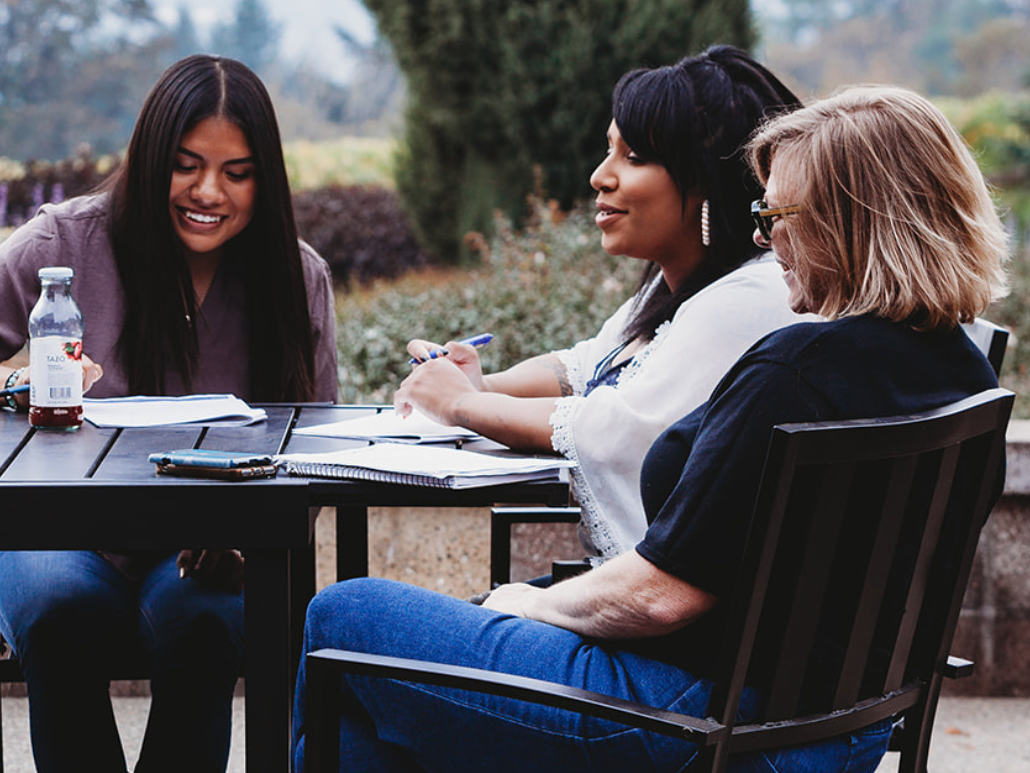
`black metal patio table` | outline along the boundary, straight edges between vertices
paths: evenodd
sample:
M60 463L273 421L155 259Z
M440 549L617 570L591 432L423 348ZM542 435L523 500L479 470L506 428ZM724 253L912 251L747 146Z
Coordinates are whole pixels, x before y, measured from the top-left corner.
M281 470L275 478L235 482L158 476L148 454L180 448L202 448L266 453L303 452L341 448L361 442L291 434L294 427L325 423L380 410L375 407L311 405L266 405L267 421L243 427L164 426L134 429L99 429L87 423L73 433L30 429L25 416L0 409L0 550L180 548L196 547L241 549L246 557L245 627L246 647L246 763L248 772L282 773L289 769L289 730L294 675L299 660L304 610L315 590L313 534L318 507L335 507L337 522L337 571L340 579L368 573L368 508L374 506L478 507L502 503L564 504L569 494L565 482L533 482L464 490L432 489L340 480L287 477ZM489 447L488 441L475 441L467 447Z

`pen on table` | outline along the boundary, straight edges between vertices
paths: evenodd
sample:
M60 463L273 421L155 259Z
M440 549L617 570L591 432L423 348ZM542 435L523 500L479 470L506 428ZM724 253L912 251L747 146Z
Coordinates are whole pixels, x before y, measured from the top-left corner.
M14 387L7 389L0 390L0 398L11 396L29 391L31 386L28 383L23 385Z
M488 333L480 334L461 340L460 343L476 347L486 346L492 339L492 334ZM432 350L426 359L435 359L446 356L450 353L446 348ZM426 361L416 358L411 358L410 364L416 365Z

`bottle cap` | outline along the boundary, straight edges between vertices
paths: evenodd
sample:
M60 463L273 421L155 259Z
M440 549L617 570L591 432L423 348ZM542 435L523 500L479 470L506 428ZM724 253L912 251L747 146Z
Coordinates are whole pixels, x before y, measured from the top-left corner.
M55 266L46 267L40 268L38 272L39 279L42 281L64 281L72 279L74 274L73 269L69 267Z

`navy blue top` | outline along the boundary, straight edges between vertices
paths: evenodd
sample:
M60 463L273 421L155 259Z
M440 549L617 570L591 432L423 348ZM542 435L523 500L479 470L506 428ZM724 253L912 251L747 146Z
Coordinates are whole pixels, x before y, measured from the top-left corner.
M636 550L659 568L718 597L728 598L739 567L772 429L776 424L899 415L930 410L998 385L989 362L960 327L947 331L917 332L906 325L864 315L828 322L800 323L772 333L754 345L725 376L706 403L670 427L654 442L644 462L640 487L650 528ZM695 673L705 673L718 640L719 615L711 613L674 635L640 642L634 648Z
M622 370L631 362L632 358L625 359L617 364L612 364L614 360L627 346L629 342L624 342L609 353L595 368L593 376L585 385L584 396L588 395L599 386L616 386Z

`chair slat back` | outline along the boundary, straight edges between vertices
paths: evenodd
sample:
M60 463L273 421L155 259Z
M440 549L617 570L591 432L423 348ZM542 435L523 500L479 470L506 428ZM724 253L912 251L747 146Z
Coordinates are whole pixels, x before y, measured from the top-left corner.
M739 584L729 609L726 653L716 679L708 714L733 727L738 702L749 672L760 662L771 676L763 722L778 722L816 711L834 711L900 689L915 680L928 680L947 658L980 529L1001 490L1004 467L1004 433L1014 398L1010 392L996 388L926 414L886 419L783 425L773 431ZM850 593L828 593L841 575L855 578Z
M873 643L876 620L887 591L888 579L900 536L906 506L902 499L903 493L909 490L916 472L916 459L908 455L892 461L881 517L878 523L860 598L857 603L854 629L843 659L841 674L833 704L835 710L854 704L857 700L862 684L863 668Z
M980 317L969 323L964 323L962 327L973 342L981 349L993 368L996 374L1000 374L1009 337L1009 331Z

